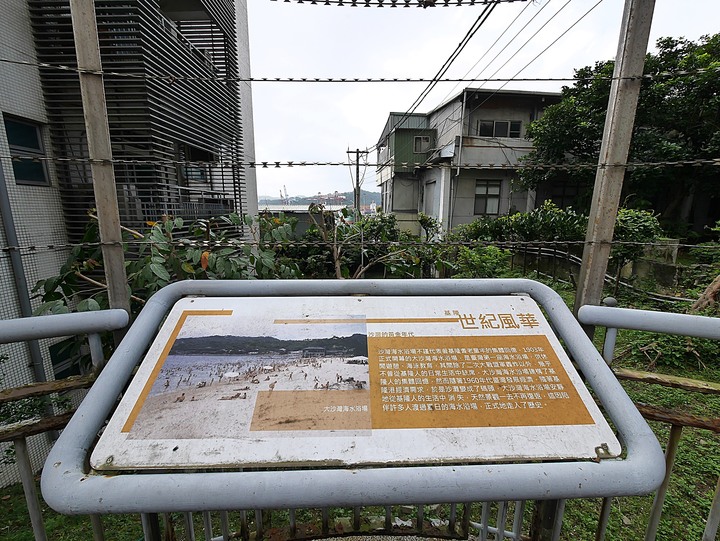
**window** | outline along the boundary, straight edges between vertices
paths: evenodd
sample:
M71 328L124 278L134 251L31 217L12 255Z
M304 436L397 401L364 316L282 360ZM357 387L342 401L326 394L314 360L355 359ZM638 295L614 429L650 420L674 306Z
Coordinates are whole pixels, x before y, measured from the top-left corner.
M483 137L512 138L521 138L522 121L502 121L478 120L476 123L476 131L478 136Z
M4 122L10 154L32 158L44 158L45 154L42 142L40 125L27 121L5 117ZM13 169L16 182L20 184L49 184L46 166L43 161L34 161L26 159L13 160Z
M489 180L477 180L475 191L474 215L496 215L499 213L501 181Z
M414 136L414 144L413 153L422 153L427 152L430 148L430 136Z
M550 196L551 201L559 207L564 209L565 208L577 205L577 201L580 194L580 189L578 183L561 182L552 186Z
M192 146L187 144L180 144L178 156L179 160L186 163L180 166L181 183L186 186L190 184L209 183L212 176L209 162L213 162L217 159L212 153Z

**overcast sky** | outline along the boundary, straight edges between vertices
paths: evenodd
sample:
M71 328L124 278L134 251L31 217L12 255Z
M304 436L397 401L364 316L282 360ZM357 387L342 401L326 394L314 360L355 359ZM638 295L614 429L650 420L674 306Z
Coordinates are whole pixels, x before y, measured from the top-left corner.
M483 5L427 8L354 7L266 0L250 0L248 8L252 77L289 77L432 78L453 51L483 10ZM348 161L347 150L364 149L376 143L390 111L406 111L427 85L423 83L273 83L253 82L256 161ZM568 31L560 40L523 71L517 77L571 77L574 69L615 57L624 0L534 0L499 4L456 61L445 77L512 77L555 39ZM352 190L351 171L345 166L257 169L258 195L277 197L285 185L290 196ZM685 37L692 40L718 31L720 0L657 0L651 35L651 49L659 36ZM501 87L504 82L483 83L440 83L416 111L427 112L468 86ZM513 81L503 88L512 89L559 91L563 83L534 83ZM363 188L376 191L374 168L366 168ZM519 33L496 61L492 59ZM488 51L506 29L505 35ZM546 23L533 39L527 40Z

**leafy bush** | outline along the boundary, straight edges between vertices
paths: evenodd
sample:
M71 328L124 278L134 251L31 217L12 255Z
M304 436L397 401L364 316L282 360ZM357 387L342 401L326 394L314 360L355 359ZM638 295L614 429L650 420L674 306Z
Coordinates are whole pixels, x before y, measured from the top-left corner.
M720 242L706 242L704 243L700 243L693 247L689 251L690 255L694 257L699 263L714 265L720 264Z
M573 241L584 240L588 220L586 216L576 213L572 208L562 209L547 199L541 206L527 213L519 213L504 217L509 223L507 229L514 237L507 240L528 241Z
M510 252L493 246L488 246L472 248L461 246L458 250L456 260L451 264L455 271L454 278L492 278L500 276L509 269Z
M347 209L336 212L326 210L323 205L312 204L308 210L313 223L300 242L300 248L293 252L304 274L309 277L318 278L363 278L369 270L384 276L413 276L416 270L413 265L412 243L400 242L401 238L407 238L401 232L395 215L381 213L369 216L351 217L351 211Z
M578 241L584 239L587 226L587 217L574 211L572 208L562 209L550 201L545 201L541 206L527 213L520 213L494 218L483 216L470 223L459 226L453 230L452 238L461 241Z
M280 219L243 217L233 213L210 220L200 220L187 226L181 218L169 218L149 225L150 229L143 233L136 231L125 231L126 253L130 254L126 261L128 284L132 312L137 312L149 297L161 288L174 281L186 279L222 279L297 278L301 276L297 264L287 257L287 243L292 239L293 223ZM43 301L35 314L66 313L74 306L79 312L108 308L107 290L100 280L103 265L97 222L90 222L85 232L82 245L74 247L58 275L37 282L33 290ZM240 231L244 225L253 240L238 238L229 233ZM137 246L134 252L128 250Z
M651 212L643 210L620 208L616 219L611 256L614 260L618 269L627 263L636 260L643 254L646 244L654 242L661 236L663 232L656 216Z
M720 362L720 341L667 334L643 334L629 343L635 358L642 359L647 365L648 369L653 370L657 366L662 366L681 369L691 367L703 369L708 365L718 366Z

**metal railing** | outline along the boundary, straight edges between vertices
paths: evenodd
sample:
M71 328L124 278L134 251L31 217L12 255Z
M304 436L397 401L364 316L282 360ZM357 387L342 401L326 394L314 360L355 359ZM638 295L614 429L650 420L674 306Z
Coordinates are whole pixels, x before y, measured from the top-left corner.
M579 309L578 320L585 325L606 327L603 349L603 357L610 366L613 360L618 329L635 330L720 340L720 319L703 316L618 308L615 299L607 298L604 302L605 306L584 306ZM720 420L708 420L686 415L675 415L659 408L640 407L640 411L646 419L670 424L670 433L665 452L666 470L663 482L655 495L645 535L645 541L652 541L656 539L663 507L684 427L690 426L720 432ZM720 395L720 385L682 378L623 370L615 370L618 379L628 379L671 387L682 388L688 391ZM701 541L714 541L720 524L720 477L716 485L713 501ZM611 498L604 498L595 541L604 540L610 512Z
M358 506L345 509L346 519L333 519L329 508L316 508L317 524L311 529L298 518L299 510L289 509L282 512L282 525L288 538L304 539L361 534L409 535L415 534L449 538L466 538L472 530L480 541L495 539L560 539L564 502L560 500L554 520L545 533L530 524L530 516L538 507L521 501L508 501L447 504L442 519L436 518L435 506L422 505L402 506L383 506L381 511ZM249 510L171 514L141 513L146 540L160 539L162 521L164 529L188 540L201 538L214 540L239 539L260 539L271 530L274 510ZM720 324L717 318L605 307L584 306L578 316L582 323L607 327L603 355L608 364L612 361L618 329L631 329L706 338L720 339ZM0 321L0 344L56 336L88 334L95 365L102 366L102 350L97 348L98 332L123 327L128 317L120 310ZM670 416L659 408L643 407L640 411L646 418L670 423L671 427L666 453L666 474L663 484L656 494L645 537L647 541L655 539L670 476L684 426L693 426L720 432L720 423L708 423L691 416ZM1 441L14 441L33 530L38 541L46 539L37 492L24 441L30 432L0 432ZM720 386L654 374L645 374L617 369L616 374L619 378L673 386L705 393L720 394ZM714 540L720 521L720 479L718 482L702 540ZM0 392L0 402L42 394L50 390L32 386ZM611 499L603 501L595 540L603 540L608 522ZM36 433L61 427L70 415L35 426ZM91 515L95 541L102 541L104 536L99 515ZM51 390L88 386L91 380L71 380ZM375 513L375 523L368 522L368 515Z
M101 370L105 361L99 333L125 328L129 320L128 314L122 310L106 310L102 311L44 316L0 321L0 343L7 343L86 334L93 366L96 371ZM33 531L36 541L46 541L47 537L26 440L30 436L64 428L73 413L68 412L63 414L40 418L0 428L0 442L10 442L14 444L16 462L20 475ZM17 388L0 391L0 403L12 402L53 393L85 388L92 386L93 378L86 377L39 383ZM99 517L91 516L95 541L100 541L104 539Z

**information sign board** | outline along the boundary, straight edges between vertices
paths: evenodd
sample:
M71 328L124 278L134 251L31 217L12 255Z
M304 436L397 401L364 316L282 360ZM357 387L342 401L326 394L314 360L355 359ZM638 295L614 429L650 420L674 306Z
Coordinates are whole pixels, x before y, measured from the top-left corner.
M538 305L528 296L434 297L312 297L183 298L173 307L92 454L91 465L97 470L315 466L347 466L585 459L618 456L622 448L565 353Z

